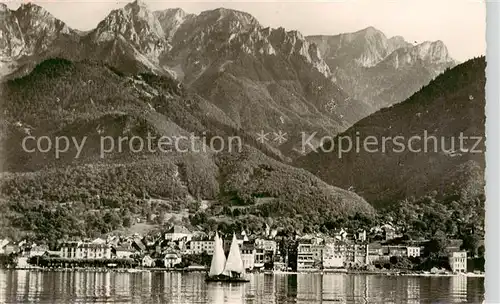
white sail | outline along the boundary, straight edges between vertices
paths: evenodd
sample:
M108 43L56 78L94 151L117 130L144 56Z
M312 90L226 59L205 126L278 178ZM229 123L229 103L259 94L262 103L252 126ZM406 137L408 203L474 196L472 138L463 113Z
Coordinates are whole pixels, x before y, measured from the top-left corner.
M209 276L215 276L219 275L224 272L224 268L225 266L226 260L222 245L222 239L220 239L218 234L217 231L214 240L214 252L211 263L209 274Z
M230 250L226 263L224 270L224 273L228 273L234 272L238 273L243 274L245 271L241 255L235 234L233 234L233 237L231 245Z

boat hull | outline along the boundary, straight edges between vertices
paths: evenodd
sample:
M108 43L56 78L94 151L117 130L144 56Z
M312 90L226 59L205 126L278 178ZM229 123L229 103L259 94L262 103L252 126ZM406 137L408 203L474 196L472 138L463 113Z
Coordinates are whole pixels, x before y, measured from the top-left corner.
M221 276L213 277L209 277L207 276L205 280L207 282L215 282L234 283L243 283L250 282L250 280L240 277L240 278Z

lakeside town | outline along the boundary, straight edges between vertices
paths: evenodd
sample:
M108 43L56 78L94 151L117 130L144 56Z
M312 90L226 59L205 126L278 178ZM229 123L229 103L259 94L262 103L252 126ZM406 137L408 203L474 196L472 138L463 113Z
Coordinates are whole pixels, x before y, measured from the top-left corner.
M240 250L243 264L247 272L374 272L418 274L464 274L480 276L484 274L484 259L480 253L471 254L463 249L463 240L447 240L446 245L438 252L432 252L436 246L432 240L407 240L392 223L373 227L369 231L362 229L352 231L343 228L337 229L329 234L310 234L296 235L292 237L280 235L276 229L270 229L268 225L263 233L255 234L248 234L244 231L234 233ZM214 242L215 232L192 231L182 225L173 225L163 232L144 236L137 233L126 236L107 235L101 238L60 242L52 248L48 245L25 241L12 242L7 239L0 240L0 265L7 268L30 269L79 269L83 268L132 271L149 270L158 270L207 271L214 251ZM233 235L223 235L223 248L227 255Z

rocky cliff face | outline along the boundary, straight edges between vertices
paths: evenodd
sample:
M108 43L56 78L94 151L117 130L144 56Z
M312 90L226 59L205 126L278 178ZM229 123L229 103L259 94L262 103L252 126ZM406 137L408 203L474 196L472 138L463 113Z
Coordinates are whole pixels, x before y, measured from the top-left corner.
M161 54L167 50L165 34L159 21L153 13L147 8L145 4L139 1L127 4L124 8L112 11L104 20L99 23L97 27L89 34L92 42L99 44L119 39L123 39L139 52L152 60L157 59Z
M0 4L0 77L11 72L20 66L20 62L23 58L30 57L36 57L48 52L52 52L66 41L77 41L77 33L61 21L57 19L41 7L31 3L27 3L20 6L17 10L13 11L7 8L6 4Z
M181 24L194 17L194 14L188 14L181 9L177 8L173 9L167 9L162 11L158 11L152 12L158 20L163 30L166 40L170 41Z
M446 69L454 66L458 63L450 57L447 49L442 41L428 41L418 44L409 43L399 36L388 38L380 31L372 27L357 32L332 36L311 36L306 38L311 42L317 44L321 54L330 68L337 84L345 89L347 93L355 98L363 100L371 104L376 109L399 102L409 97L417 90Z

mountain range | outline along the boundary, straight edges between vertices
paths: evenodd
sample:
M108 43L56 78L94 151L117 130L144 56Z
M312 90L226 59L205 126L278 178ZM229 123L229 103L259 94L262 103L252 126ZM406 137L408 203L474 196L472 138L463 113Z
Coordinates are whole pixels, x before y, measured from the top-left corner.
M458 62L451 58L446 47L442 41L429 41L409 43L400 36L388 38L380 31L372 27L357 32L330 36L307 36L308 41L317 45L322 57L330 68L333 77L338 85L353 98L368 102L376 109L382 108L407 99L424 85L448 68L455 66Z
M222 8L203 12L198 15L188 14L181 9L170 9L153 12L140 0L113 11L92 30L84 32L72 29L39 6L30 3L22 5L13 12L2 4L0 10L2 15L0 45L4 46L0 54L1 70L7 79L25 75L44 59L56 57L79 61L89 59L102 61L126 73L148 72L172 77L188 85L228 114L237 125L250 133L279 130L287 133L290 138L280 149L293 158L299 131L313 131L333 135L345 130L355 122L383 106L402 101L448 67L455 64L442 42L426 42L415 47L398 37L388 39L378 30L370 28L355 33L332 36L317 36L305 37L298 31L264 27L248 13Z
M481 191L484 162L482 155L472 156L455 151L443 154L383 154L349 153L339 159L328 153L300 151L301 132L333 137L355 134L409 136L425 129L436 135L455 135L463 131L475 134L484 134L484 59L476 59L457 66L442 42L408 43L401 37L388 38L381 32L371 27L358 32L333 36L304 36L298 31L264 27L248 13L222 8L191 15L178 8L151 12L143 2L135 1L113 11L92 30L84 32L69 27L36 4L24 4L14 11L0 3L0 106L2 110L0 133L2 164L0 221L5 228L41 235L57 230L58 238L74 235L91 235L108 232L116 227L105 226L95 215L104 210L119 210L121 216L138 216L161 211L181 211L198 201L216 201L204 211L216 222L274 219L293 226L316 225L341 217L375 215L375 208L411 196L419 196L437 190L444 196L474 197ZM238 136L243 139L243 151L172 152L164 153L145 151L134 153L133 146L101 155L100 139L105 136L116 138L121 136L146 138L148 134L171 137L197 135L193 145L206 148L212 138ZM57 138L64 135L87 141L80 155L73 146L58 158L48 152L25 153L20 144L26 136ZM286 132L286 142L259 140L257 132ZM317 148L323 143L315 140L312 145Z

